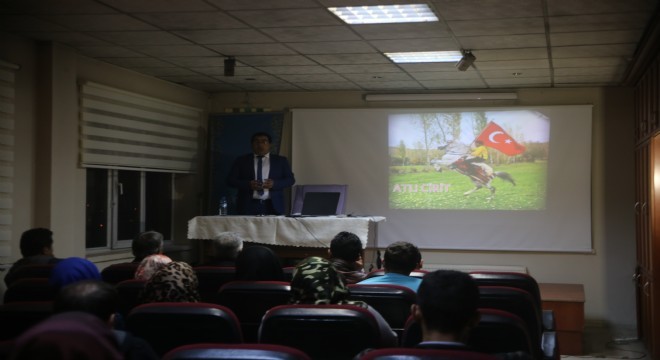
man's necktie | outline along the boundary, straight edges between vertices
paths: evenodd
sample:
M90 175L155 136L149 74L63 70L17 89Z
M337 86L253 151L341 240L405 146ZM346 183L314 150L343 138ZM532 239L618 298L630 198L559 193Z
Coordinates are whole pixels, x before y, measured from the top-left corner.
M258 160L257 165L257 181L261 184L263 184L263 175L262 170L263 160L263 156L257 156ZM258 190L258 194L261 195L264 193L263 187L262 189Z

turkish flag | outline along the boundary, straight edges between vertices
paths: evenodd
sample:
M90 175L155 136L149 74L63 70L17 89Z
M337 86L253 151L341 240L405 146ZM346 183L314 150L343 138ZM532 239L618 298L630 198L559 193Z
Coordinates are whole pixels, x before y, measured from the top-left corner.
M476 139L482 141L485 146L496 149L505 154L511 156L518 155L522 153L527 149L522 145L517 142L498 125L493 122L489 122Z

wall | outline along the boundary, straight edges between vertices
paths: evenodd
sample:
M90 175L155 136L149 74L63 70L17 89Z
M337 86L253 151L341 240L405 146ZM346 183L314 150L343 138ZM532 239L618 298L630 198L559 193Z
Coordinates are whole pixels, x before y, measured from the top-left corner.
M240 107L269 108L273 110L296 108L352 108L385 107L453 107L465 105L475 106L550 105L593 104L592 227L594 254L483 252L453 251L424 251L423 256L426 263L433 264L468 265L504 265L524 266L539 282L556 283L584 283L586 296L585 313L590 324L596 326L608 326L612 328L614 337L636 337L634 289L631 280L635 264L634 215L632 209L634 194L632 88L568 88L563 89L518 89L519 100L514 101L468 102L412 103L367 103L363 101L363 94L358 92L294 93L250 93L247 102L245 93L218 94L214 95L211 112L222 112L225 108Z
M97 61L80 55L66 47L50 43L39 43L6 34L0 32L0 58L22 66L17 73L17 105L15 113L16 131L15 150L16 158L14 202L15 206L12 234L12 255L8 258L0 258L0 264L9 264L20 258L19 237L24 230L37 226L51 228L54 233L54 250L57 257L86 256L85 245L85 170L79 166L78 109L78 84L82 81L92 81L145 95L206 110L208 102L207 94ZM205 143L200 143L199 169L196 174L180 174L175 177L175 220L173 224L173 238L176 243L186 243L187 220L196 215L200 206L198 201L204 178L204 164ZM200 139L205 139L206 115L199 119ZM122 257L131 256L124 252ZM94 261L103 260L95 257Z

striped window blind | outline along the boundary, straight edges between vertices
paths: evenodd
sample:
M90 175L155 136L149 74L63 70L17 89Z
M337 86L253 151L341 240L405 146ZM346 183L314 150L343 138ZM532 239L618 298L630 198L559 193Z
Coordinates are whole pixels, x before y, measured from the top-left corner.
M195 171L198 154L198 133L202 114L202 110L122 90L91 82L81 84L80 98L81 136L81 166L91 167L191 173Z
M19 68L19 66L0 60L0 257L6 257L11 256L11 249L13 201L14 165L14 141L15 87L15 73Z

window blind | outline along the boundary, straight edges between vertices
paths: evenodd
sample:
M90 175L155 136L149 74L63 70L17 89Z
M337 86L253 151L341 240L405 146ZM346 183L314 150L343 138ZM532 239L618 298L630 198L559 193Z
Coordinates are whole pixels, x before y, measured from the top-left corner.
M133 168L146 171L195 172L198 155L198 131L203 110L90 82L81 83L80 97L81 137L81 166L86 167L119 168Z
M11 244L13 215L14 151L15 77L15 72L20 68L16 65L0 60L0 257L11 256Z

